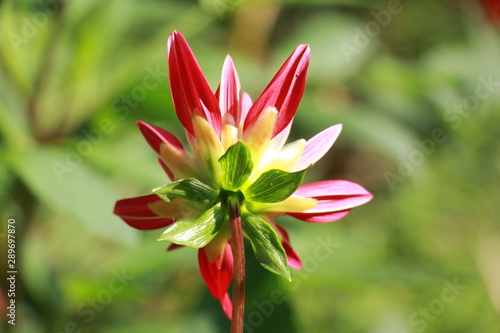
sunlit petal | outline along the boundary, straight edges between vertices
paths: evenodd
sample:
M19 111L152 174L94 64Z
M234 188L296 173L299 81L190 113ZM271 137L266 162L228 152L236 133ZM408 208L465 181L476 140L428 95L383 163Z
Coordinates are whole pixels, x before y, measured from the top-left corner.
M270 140L276 123L278 112L275 108L269 107L260 114L258 118L256 118L254 123L244 134L242 141L247 145L251 152L253 161L259 161L264 149Z
M141 121L137 121L138 126L141 132L148 143L154 151L158 154L160 154L160 145L163 143L169 145L178 150L183 150L183 147L179 140L171 133L163 129L146 123Z
M236 123L239 123L240 119L241 112L240 107L240 100L241 90L239 78L231 57L228 55L225 60L223 67L220 86L217 92L221 114L223 116L227 113L233 116Z
M310 58L310 50L308 45L299 45L286 61L272 80L260 96L251 107L245 120L244 131L250 128L263 111L270 107L275 107L278 111L278 118L272 136L274 137L287 127L294 116L303 94L306 80L306 76Z
M152 209L150 205L155 204L167 206L168 204L156 195L150 195L119 200L115 203L114 214L120 216L128 225L141 230L151 230L165 227L174 222L174 218L170 215L158 214Z
M231 248L229 244L227 244L221 256L212 261L209 260L207 256L204 248L198 250L198 259L201 273L208 288L213 296L220 301L224 311L228 318L231 319L232 315L231 310L231 301L227 292L233 276L233 257Z
M194 112L201 112L203 116L211 125L216 133L219 134L221 129L221 115L218 102L207 81L196 59L183 35L175 30L170 36L168 42L168 61L170 86L172 97L177 115L179 119L188 132L194 135L192 120L192 116ZM201 107L205 104L205 108Z
M339 124L331 127L319 133L309 140L307 142L304 152L294 170L296 171L304 169L317 162L321 158L325 155L332 146L340 134L343 125Z

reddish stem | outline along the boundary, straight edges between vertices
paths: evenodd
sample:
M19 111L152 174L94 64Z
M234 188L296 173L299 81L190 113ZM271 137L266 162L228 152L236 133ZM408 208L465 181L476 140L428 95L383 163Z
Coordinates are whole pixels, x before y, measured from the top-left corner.
M233 253L234 261L233 290L233 297L232 318L231 333L242 333L244 326L245 289L245 254L243 233L241 219L239 204L237 200L233 200L229 199L229 210L232 238L231 244Z

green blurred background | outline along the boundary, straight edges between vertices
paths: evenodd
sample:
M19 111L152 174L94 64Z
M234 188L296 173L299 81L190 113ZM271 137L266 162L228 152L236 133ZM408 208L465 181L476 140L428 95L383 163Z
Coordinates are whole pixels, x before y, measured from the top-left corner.
M2 258L0 311L4 331L29 333L120 332L229 332L229 323L201 280L195 251L189 248L165 253L166 244L155 241L161 231L137 232L111 213L116 200L145 194L168 180L135 125L137 119L161 126L183 138L183 131L172 108L165 59L167 37L174 28L185 34L214 90L218 83L225 54L232 54L244 87L255 99L297 44L310 43L312 54L305 95L294 122L292 138L307 138L335 123L344 123L343 132L332 150L307 174L307 180L344 179L358 182L375 194L374 199L335 224L313 224L281 218L306 266L301 272L293 272L292 284L263 270L248 256L246 332L339 332L343 333L500 332L500 144L500 42L497 16L487 13L488 4L470 0L416 1L279 0L271 1L227 0L182 1L178 0L87 0L31 1L0 1L0 194ZM16 219L17 270L15 327L6 323L6 235L8 218Z

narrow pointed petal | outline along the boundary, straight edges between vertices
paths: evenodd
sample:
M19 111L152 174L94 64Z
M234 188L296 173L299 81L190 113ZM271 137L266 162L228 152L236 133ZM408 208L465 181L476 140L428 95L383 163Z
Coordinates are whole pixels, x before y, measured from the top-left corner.
M190 137L190 144L194 155L197 161L202 165L204 170L203 175L209 179L211 184L220 184L221 178L220 165L217 160L224 154L224 148L220 140L214 130L204 118L196 114L193 118L193 126L196 136Z
M203 161L210 156L216 159L220 158L224 153L224 148L217 134L207 121L201 116L197 112L197 114L193 116L193 127L196 134L191 142L191 143L195 143L191 146L193 152L197 157Z
M333 196L319 200L318 204L313 208L306 212L313 213L324 213L338 211L348 210L366 203L371 200L372 197L370 193L365 195L343 195Z
M294 170L295 171L302 170L317 162L321 158L325 155L332 146L340 134L343 125L339 124L331 127L319 133L306 142L306 146L302 155L299 161Z
M175 180L175 176L174 174L162 160L163 159L159 158L157 159L159 163L164 170L167 174L170 180L173 181Z
M140 130L146 140L151 147L160 157L161 162L160 163L171 180L192 176L195 169L190 159L179 140L171 133L159 127L154 126L141 121L136 122Z
M349 212L351 210L346 210L344 211L335 212L327 213L296 213L288 214L291 216L295 218L306 222L317 223L327 223L336 221L341 219L346 216Z
M253 126L248 129L244 134L242 140L247 146L250 150L252 154L253 161L259 161L261 156L269 142L275 126L278 115L277 110L273 107L269 107L260 114L258 118L255 119Z
M224 123L221 133L221 137L220 142L221 142L223 147L224 147L224 151L227 151L230 147L238 142L238 129L235 123L234 119L232 115L226 113L223 118L224 118L223 124Z
M169 145L179 150L183 150L183 147L179 140L171 133L159 127L154 126L141 121L137 121L138 126L142 134L148 143L154 151L158 154L160 154L160 147L162 143Z
M290 239L288 234L286 230L281 226L275 223L273 223L273 225L278 231L281 236L282 240L282 244L287 256L289 266L293 268L298 270L302 268L302 263L300 258L296 251L295 251L291 245Z
M167 249L167 251L173 251L177 249L185 247L183 245L179 245L179 244L172 243L172 245L171 243Z
M294 195L313 198L320 201L331 200L350 200L350 198L357 198L357 204L349 207L349 208L366 203L372 198L372 194L358 184L349 181L341 180L328 180L313 183L303 184L294 192ZM313 210L318 208L316 206Z
M276 139L279 147L283 147L285 144L289 136L291 129L293 121L290 121L288 125L273 139Z
M228 293L226 292L223 299L220 300L221 305L224 312L227 317L231 320L232 318L232 302L230 298Z
M372 194L358 184L343 180L331 180L301 185L294 193L294 195L317 199L318 203L316 207L306 210L300 213L294 213L288 214L294 217L305 221L322 223L323 222L331 222L339 219L343 217L348 213L350 209L368 202L373 198Z
M166 227L175 221L171 216L160 215L151 208L151 205L169 205L156 195L150 195L119 200L115 203L114 214L117 215L125 221L129 226L142 230L151 230Z
M310 58L310 51L309 46L304 44L298 46L286 61L258 99L255 102L249 111L244 124L244 131L251 127L253 123L266 108L271 107L275 107L279 113L277 121L272 137L274 137L287 127L294 116L303 94L306 80L306 76Z
M222 307L229 319L231 319L231 301L227 292L233 276L233 257L231 248L229 244L227 244L221 256L213 261L209 261L204 248L200 249L198 252L198 259L201 273L208 288L212 295L221 302Z
M243 93L243 95L241 99L241 113L239 119L239 123L235 124L239 127L243 128L244 123L250 109L253 103L251 98L249 94L245 93Z
M231 237L231 232L230 227L226 225L221 228L218 233L212 241L204 247L205 254L209 262L212 262L223 255L226 250L227 245L230 237Z
M197 170L193 162L188 154L182 149L178 149L171 145L164 143L160 143L160 157L169 170L173 173L176 179L188 178L190 177L197 176Z
M168 63L171 94L176 112L179 119L188 132L195 136L191 119L194 112L197 111L203 113L203 117L207 120L218 135L221 129L221 114L217 100L208 83L196 59L183 35L179 31L174 31L170 36L168 42ZM207 108L202 108L203 104Z
M223 67L220 86L217 92L217 96L219 101L219 107L223 117L227 112L234 117L236 123L239 123L241 114L240 105L240 100L241 90L239 78L231 57L228 55L225 60Z
M268 153L264 154L263 159L264 161L268 160L269 161L266 165L264 170L277 169L289 172L292 172L295 166L301 157L303 153L306 146L306 141L302 139L295 141L290 143L284 146L280 151L276 152L270 151L273 156L268 156Z
M303 197L292 195L283 201L275 203L256 203L248 202L247 204L250 209L255 212L270 213L280 213L285 212L289 213L300 212L306 211L313 208L317 206L318 202L317 200L311 198Z

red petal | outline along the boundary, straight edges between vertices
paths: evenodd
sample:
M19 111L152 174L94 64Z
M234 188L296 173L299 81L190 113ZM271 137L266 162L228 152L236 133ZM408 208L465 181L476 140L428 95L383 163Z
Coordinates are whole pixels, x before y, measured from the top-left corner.
M224 298L221 300L220 300L222 308L227 317L231 320L232 318L232 302L230 298L228 293L225 293Z
M500 2L497 0L481 0L481 1L488 16L493 23L498 24L500 23Z
M170 180L173 181L175 180L175 176L168 166L165 164L161 158L159 158L157 159L159 163L167 174Z
M283 227L275 223L272 225L275 226L281 234L282 236L282 244L285 251L286 252L289 265L291 267L298 270L302 268L302 264L301 260L299 256L293 248L292 248L288 233L287 232Z
M172 245L171 243L167 249L167 251L171 251L184 247L183 245L179 245L179 244L172 243Z
M159 201L167 203L154 194L150 195L119 200L115 203L114 213L122 218L126 223L135 228L142 230L151 230L165 227L173 223L174 219L163 216L159 216L149 208L149 204Z
M141 121L137 121L137 123L141 132L148 143L157 154L160 154L160 146L162 142L170 146L172 146L179 150L183 150L183 147L181 143L174 135L167 131L159 127L154 126Z
M205 252L204 247L198 251L198 255L200 270L206 284L212 295L219 300L228 318L231 319L231 301L227 292L233 277L233 257L231 248L229 244L227 244L221 256L212 262L209 261Z
M255 102L249 111L245 121L244 130L247 130L264 110L270 106L275 107L278 111L278 119L274 130L273 137L280 133L290 122L294 116L303 94L306 80L306 76L310 58L310 50L309 46L304 44L298 46L286 61L258 99Z
M221 126L221 115L217 100L208 83L196 59L183 35L179 32L175 31L170 36L168 42L168 63L171 94L177 115L183 126L193 135L195 135L191 119L195 110L204 116L214 129L217 134L220 134ZM205 104L206 110L201 106Z

